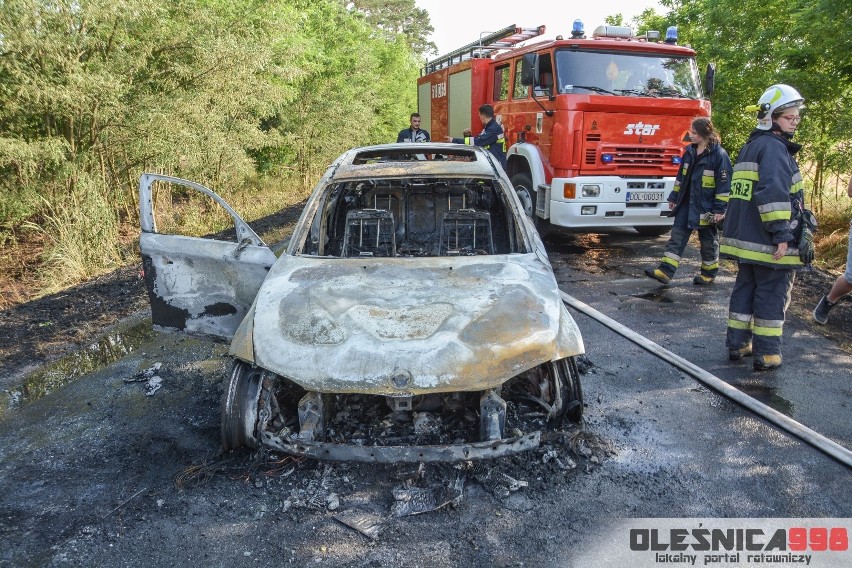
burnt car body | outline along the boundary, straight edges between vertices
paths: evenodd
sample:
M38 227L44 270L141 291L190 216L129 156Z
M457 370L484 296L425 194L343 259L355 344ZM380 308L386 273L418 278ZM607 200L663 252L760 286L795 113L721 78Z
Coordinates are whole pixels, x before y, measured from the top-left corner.
M580 332L564 305L542 242L503 171L485 150L453 144L385 144L347 151L332 164L315 187L285 248L278 257L220 197L201 185L168 176L143 173L140 182L141 254L154 327L217 337L230 342L230 368L222 404L222 441L225 448L266 446L291 454L323 459L384 462L446 461L500 457L537 447L542 429L521 431L513 422L522 407L542 425L580 419L584 405L575 359L584 349ZM227 241L156 233L151 186L158 182L181 185L204 193L224 207L233 218L236 239Z

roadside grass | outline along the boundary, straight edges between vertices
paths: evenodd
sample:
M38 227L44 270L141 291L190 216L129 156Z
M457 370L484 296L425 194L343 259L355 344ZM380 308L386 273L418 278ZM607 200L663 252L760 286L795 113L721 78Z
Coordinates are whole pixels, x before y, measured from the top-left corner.
M227 211L205 195L187 188L159 183L153 187L154 208L157 231L161 233L178 234L188 236L202 236L232 228L233 224L230 216ZM239 216L250 224L254 221L302 201L309 195L310 189L301 188L297 182L290 180L270 180L254 180L240 188L210 188L229 204ZM266 241L275 240L276 236L274 232L264 237ZM138 235L138 223L136 223L136 232Z
M88 280L123 264L127 260L119 238L119 214L111 203L107 194L98 184L82 179L78 186L61 202L54 204L47 202L42 222L36 229L44 233L48 244L42 258L40 294L52 293L74 284Z
M157 232L197 237L203 236L233 228L233 222L227 211L205 194L178 186L158 183L153 188L154 209ZM303 201L310 195L310 190L288 180L265 180L252 182L241 188L210 188L226 202L242 219L250 224L257 220ZM276 227L259 235L268 245L279 241L287 231L287 227ZM139 235L138 222L135 235ZM138 258L138 247L134 250Z

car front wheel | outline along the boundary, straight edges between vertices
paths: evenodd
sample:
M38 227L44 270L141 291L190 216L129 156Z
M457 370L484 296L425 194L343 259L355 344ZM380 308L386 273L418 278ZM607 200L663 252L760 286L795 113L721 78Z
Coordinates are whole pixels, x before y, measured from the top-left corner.
M258 421L258 411L261 392L261 372L242 361L235 360L230 367L229 378L221 405L221 441L225 451L236 449L246 446L254 449L259 445L255 433Z

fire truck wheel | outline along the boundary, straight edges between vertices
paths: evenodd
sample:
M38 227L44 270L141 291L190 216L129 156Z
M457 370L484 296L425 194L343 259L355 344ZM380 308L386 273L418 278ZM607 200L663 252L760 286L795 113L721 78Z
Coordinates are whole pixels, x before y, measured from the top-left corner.
M511 182L514 187L517 194L527 216L534 220L536 219L535 211L536 197L536 193L532 186L532 180L528 173L518 173L511 177Z
M549 221L540 217L535 213L537 194L532 188L532 182L529 174L523 173L518 173L513 176L511 180L514 187L525 212L532 220L542 239L549 233L550 225Z

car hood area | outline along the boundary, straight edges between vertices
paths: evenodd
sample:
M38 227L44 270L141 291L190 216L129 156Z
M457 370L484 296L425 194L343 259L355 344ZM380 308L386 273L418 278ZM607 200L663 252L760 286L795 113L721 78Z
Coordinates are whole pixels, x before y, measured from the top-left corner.
M294 381L307 390L331 393L361 393L393 396L452 391L477 391L495 387L514 376L544 362L583 353L583 343L578 328L560 300L558 288L549 266L534 253L524 254L437 258L353 259L283 256L273 267L259 291L251 313L254 364Z

